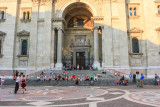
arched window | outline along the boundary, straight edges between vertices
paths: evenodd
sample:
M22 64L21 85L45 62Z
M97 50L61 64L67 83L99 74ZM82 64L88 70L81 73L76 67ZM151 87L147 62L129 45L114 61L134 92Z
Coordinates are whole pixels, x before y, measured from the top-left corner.
M0 40L0 56L2 53L2 40Z
M26 12L23 12L23 19L26 19Z
M22 43L21 55L27 55L27 52L28 44L27 40L23 40Z
M4 19L4 11L1 11L1 19Z
M27 19L30 19L30 12L27 12Z
M160 5L158 5L158 14L160 14Z
M132 16L132 8L130 8L130 16Z
M134 8L134 16L136 16L136 8Z
M139 42L137 38L132 38L132 52L135 53L139 53Z

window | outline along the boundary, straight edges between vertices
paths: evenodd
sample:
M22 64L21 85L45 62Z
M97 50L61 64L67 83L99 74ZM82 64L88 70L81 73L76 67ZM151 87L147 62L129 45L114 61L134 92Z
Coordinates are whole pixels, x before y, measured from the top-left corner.
M140 17L139 14L140 14L139 11L139 5L141 4L137 3L128 3L128 10L129 18L134 19L136 19Z
M160 13L160 5L157 6L158 12L159 15Z
M23 18L25 21L26 17L26 12L23 12Z
M130 16L132 16L132 8L130 8Z
M134 8L134 16L136 16L136 8Z
M22 43L21 55L27 55L28 42L27 40L23 40Z
M6 9L8 8L4 7L0 7L0 22L4 22L6 18Z
M2 40L0 40L0 55L2 55Z
M21 11L21 22L25 22L26 23L31 21L31 8L22 8Z
M30 12L28 10L27 15L27 19L30 19Z
M0 11L0 19L4 19L4 11Z
M132 37L132 52L135 53L139 53L139 43L138 39L134 37L133 39Z

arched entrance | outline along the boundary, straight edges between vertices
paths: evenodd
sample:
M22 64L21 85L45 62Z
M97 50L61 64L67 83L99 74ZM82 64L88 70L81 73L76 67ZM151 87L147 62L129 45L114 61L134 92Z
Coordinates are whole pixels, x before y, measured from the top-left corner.
M88 69L91 63L92 65L95 61L96 60L97 65L98 63L98 67L100 66L99 61L99 44L100 42L97 42L103 38L100 36L98 36L99 30L100 27L98 26L95 27L94 22L92 19L93 17L93 11L90 7L90 6L84 3L80 2L76 2L71 4L65 8L62 14L62 23L58 24L62 26L63 31L57 29L58 31L58 45L59 45L57 49L57 62L56 67L65 66L66 68L75 67L75 69L78 64L80 67L80 69ZM94 49L98 49L96 51L96 56ZM60 63L60 59L62 59L62 63ZM62 49L62 53L60 51L61 47ZM59 35L63 33L63 38L62 35ZM93 36L96 35L96 38ZM97 56L96 57L96 58L93 57ZM95 44L96 42L96 46Z

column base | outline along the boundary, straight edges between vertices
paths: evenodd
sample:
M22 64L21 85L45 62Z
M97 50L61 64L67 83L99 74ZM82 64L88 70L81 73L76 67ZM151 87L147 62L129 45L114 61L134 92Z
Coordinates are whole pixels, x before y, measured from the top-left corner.
M51 70L54 70L54 63L51 63L50 66Z
M55 68L55 70L62 70L63 66L63 64L61 63L56 63Z
M102 62L102 67L104 70L105 64L105 62Z
M98 62L94 62L93 65L94 68L96 68L100 69L100 63Z

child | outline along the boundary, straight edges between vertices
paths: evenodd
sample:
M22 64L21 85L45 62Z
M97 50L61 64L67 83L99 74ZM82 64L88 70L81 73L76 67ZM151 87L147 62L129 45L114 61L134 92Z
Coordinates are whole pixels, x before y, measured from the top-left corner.
M140 87L140 81L138 79L137 83L137 87Z
M119 84L119 80L117 78L117 84Z

